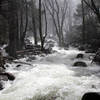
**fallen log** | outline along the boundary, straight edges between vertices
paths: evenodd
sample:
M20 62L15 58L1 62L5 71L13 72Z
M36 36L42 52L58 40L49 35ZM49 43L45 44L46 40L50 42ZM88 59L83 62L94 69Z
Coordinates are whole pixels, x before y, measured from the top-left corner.
M16 58L9 56L5 57L3 57L6 63L7 62L11 63L11 62L15 63L24 64L32 66L32 64L26 62L16 61L15 62Z
M33 51L35 49L27 49L29 50L24 50L16 51L17 54L27 52Z
M22 53L28 52L32 52L35 51L33 52L37 51L41 51L41 49L39 48L35 48L31 49L27 49L18 51L16 51L17 54Z

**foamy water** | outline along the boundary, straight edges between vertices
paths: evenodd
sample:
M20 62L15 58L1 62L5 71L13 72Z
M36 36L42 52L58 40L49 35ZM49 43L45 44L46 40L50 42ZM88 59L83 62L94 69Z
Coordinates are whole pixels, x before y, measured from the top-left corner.
M80 53L80 51L73 49L75 50L69 49L71 50L66 50L62 49L54 48L57 52L53 54L49 55L45 57L37 57L37 59L36 61L32 61L31 63L33 66L24 65L19 68L15 68L15 66L13 63L11 67L7 69L7 71L12 72L16 77L15 81L14 82L10 82L10 81L5 84L5 88L4 90L0 92L0 100L81 100L82 95L87 92L90 91L100 91L100 80L99 76L100 76L99 72L100 70L99 66L90 64L91 61L87 58L88 56L89 55L84 55L87 57L82 60L85 61L88 65L88 67L86 68L73 68L72 66L75 61L77 61L75 58L78 53Z

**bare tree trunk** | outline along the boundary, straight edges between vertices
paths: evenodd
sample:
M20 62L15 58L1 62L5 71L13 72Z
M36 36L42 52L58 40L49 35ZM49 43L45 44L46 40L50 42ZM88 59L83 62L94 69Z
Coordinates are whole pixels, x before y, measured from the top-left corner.
M18 13L18 11L16 15L18 15L16 17L17 23L16 22L17 26L18 29L16 30L18 30L16 38L17 42L16 41L17 48L15 49L19 50L20 48L20 44L19 31L19 21L18 16L19 18Z
M25 44L24 41L27 29L28 23L28 12L27 1L25 0L20 0L20 49L24 49L23 48ZM23 22L24 18L24 13L25 15L25 26L24 24L24 20ZM25 14L24 12L25 10ZM25 6L24 7L24 5L25 5Z
M45 32L43 38L42 42L43 40L43 45L44 47L45 40L48 33L48 24L47 17L46 8L45 4L43 4L44 12L45 24Z
M27 0L24 0L25 6L24 10L25 8L25 18L26 16L25 20L26 22L24 27L25 27L23 30L23 34L21 38L21 41L22 45L20 46L24 47L25 45L25 44L24 40L26 35L28 23L28 11Z
M23 23L23 16L24 12L23 11L23 4L24 4L23 0L19 0L18 3L19 1L19 16L18 14L19 20L18 18L19 22L19 46L18 50L22 49L22 43L23 31L24 26Z
M82 30L82 40L83 44L86 42L85 37L85 21L84 8L84 4L83 0L81 0L82 8L82 25L83 23Z
M36 24L35 11L34 12L35 8L34 5L35 5L33 1L34 0L31 0L32 5L31 6L32 19L33 29L34 41L35 45L37 45L37 35Z
M8 10L9 8L9 16L8 20L9 28L9 47L8 45L9 51L9 55L14 57L18 56L16 54L17 44L16 46L17 42L16 37L17 37L18 31L18 26L17 22L18 24L17 11L17 4L15 0L10 0Z
M41 6L41 0L39 0L39 30L41 43L41 50L45 49L44 48L43 45L43 41L42 28L42 19Z

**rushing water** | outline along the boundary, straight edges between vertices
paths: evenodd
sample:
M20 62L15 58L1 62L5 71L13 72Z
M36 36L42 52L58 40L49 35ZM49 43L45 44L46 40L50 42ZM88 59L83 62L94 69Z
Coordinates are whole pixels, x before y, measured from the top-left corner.
M33 61L31 61L31 63L33 66L24 65L19 68L15 68L15 66L17 65L13 64L9 66L11 67L6 70L12 73L16 76L16 78L14 82L10 82L5 83L5 88L4 90L0 92L0 100L81 100L82 95L87 92L90 91L100 91L100 77L99 79L100 73L99 74L100 69L99 66L93 64L93 65L90 64L90 60L88 59L88 55L85 54L85 58L82 60L85 61L88 65L88 67L86 68L74 68L72 67L73 63L77 60L75 59L76 55L81 51L75 50L58 50L57 48L57 52L54 53L45 57L37 57L37 60ZM22 58L22 62L24 60L25 61L26 59L27 58L23 59Z

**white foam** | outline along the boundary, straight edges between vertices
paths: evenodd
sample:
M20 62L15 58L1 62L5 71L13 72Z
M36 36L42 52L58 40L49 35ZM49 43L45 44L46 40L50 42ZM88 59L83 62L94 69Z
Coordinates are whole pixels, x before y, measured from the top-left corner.
M57 52L48 56L43 58L43 57L40 58L36 61L32 62L33 66L29 66L23 65L19 70L12 67L9 68L8 71L13 72L16 77L15 81L12 83L8 82L6 87L0 94L0 100L81 100L82 95L86 92L91 91L100 91L100 80L97 76L98 72L92 75L93 70L95 72L99 70L100 70L100 69L98 66L94 65L90 66L87 68L72 68L72 65L75 60L75 56L78 55L76 54L81 52L77 50L68 50L60 49L62 50L57 49ZM87 62L87 59L84 59L82 60ZM79 75L75 75L78 73L79 70Z

